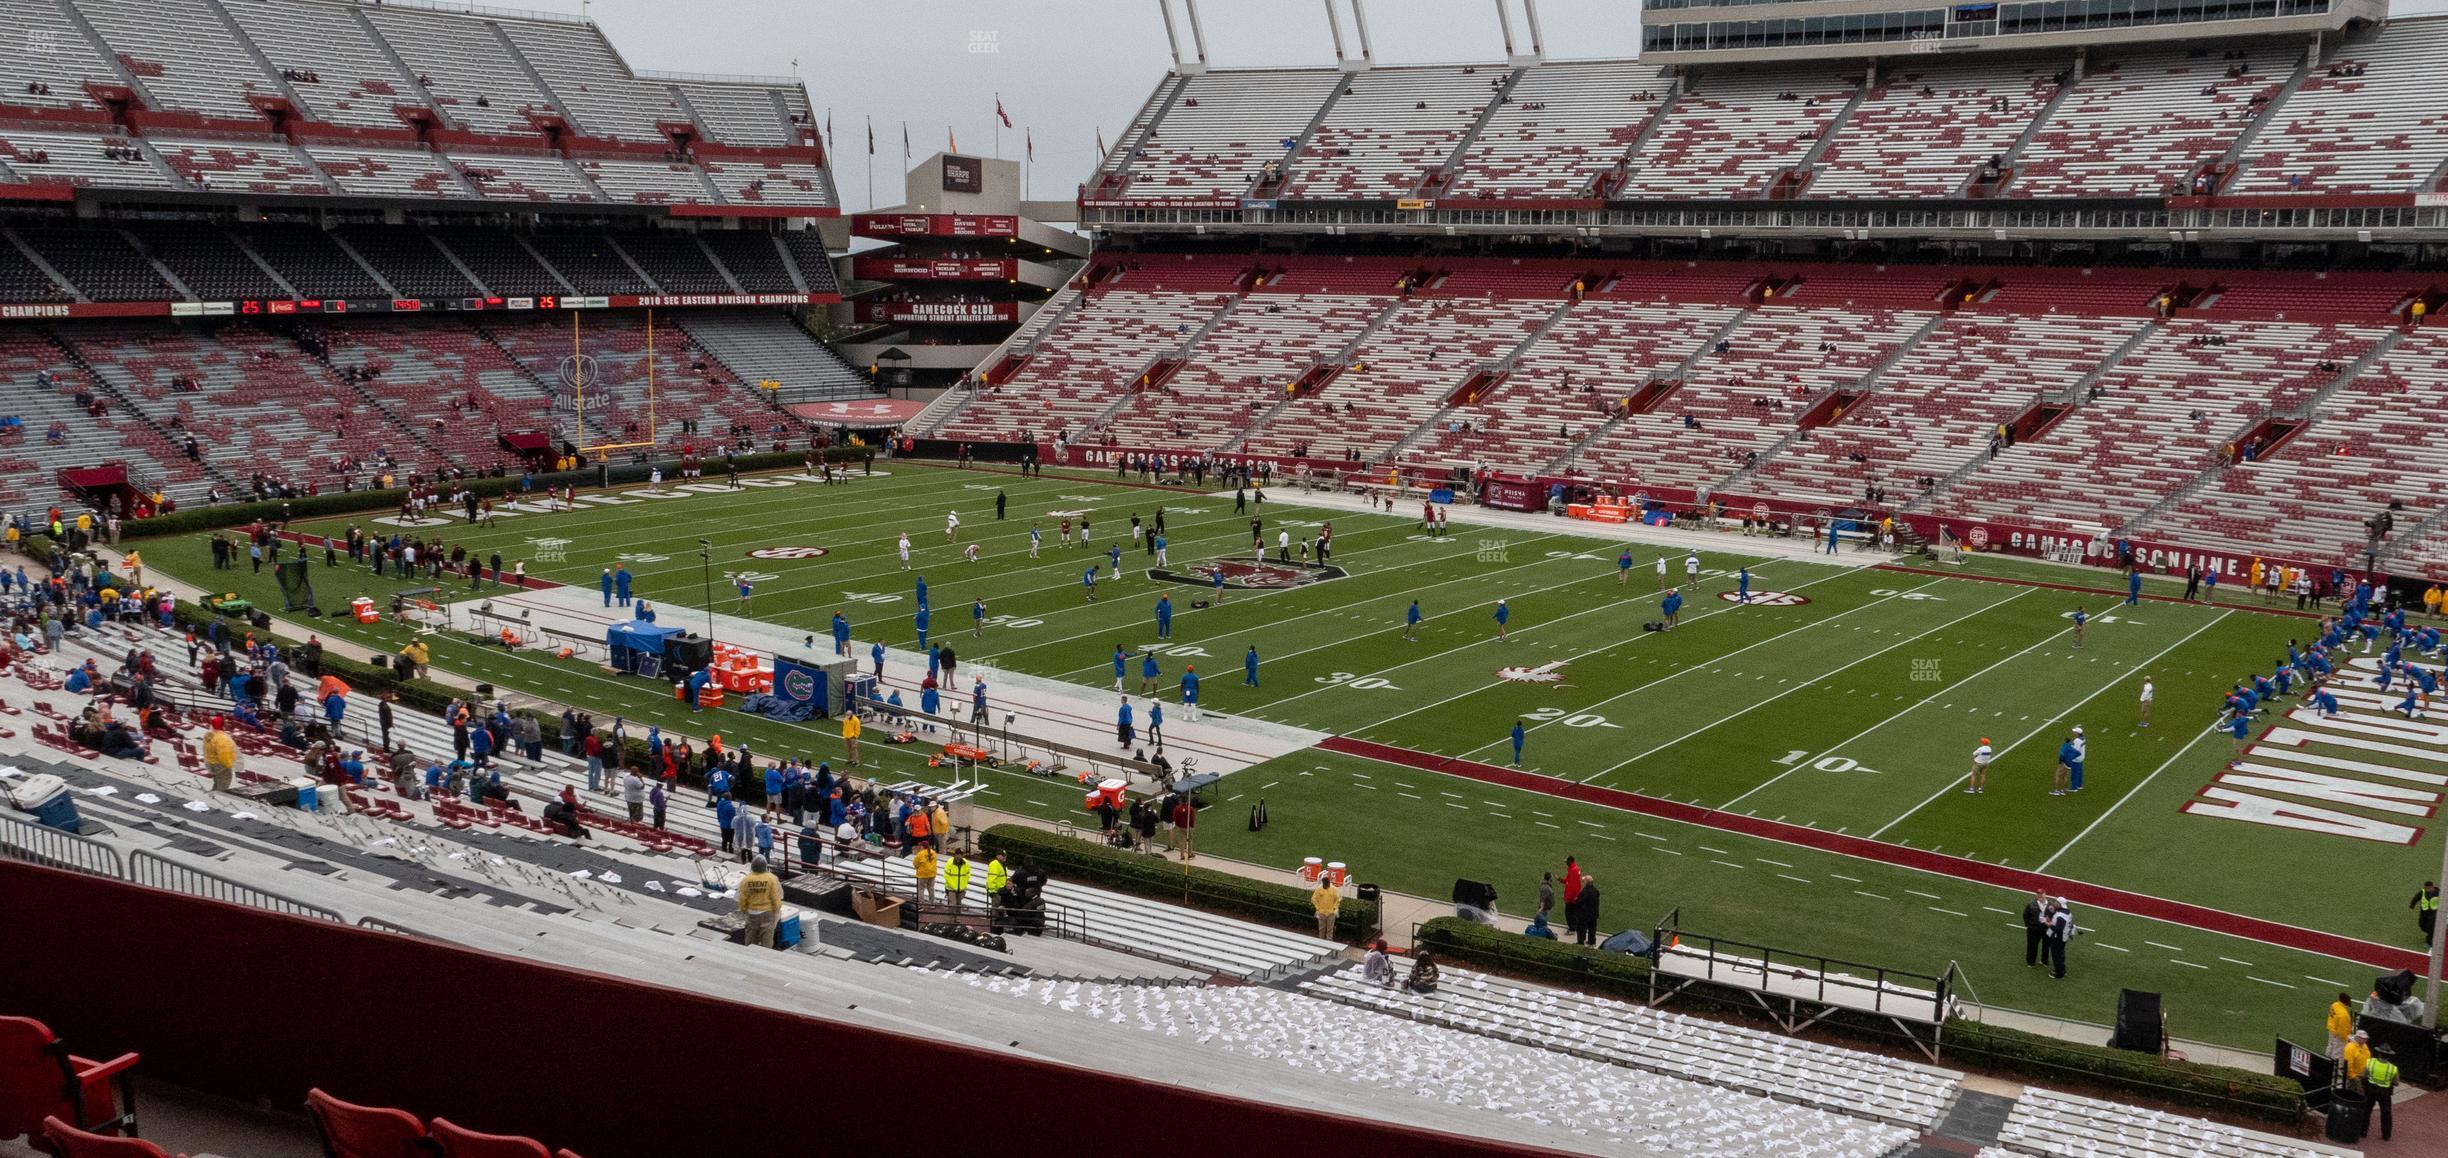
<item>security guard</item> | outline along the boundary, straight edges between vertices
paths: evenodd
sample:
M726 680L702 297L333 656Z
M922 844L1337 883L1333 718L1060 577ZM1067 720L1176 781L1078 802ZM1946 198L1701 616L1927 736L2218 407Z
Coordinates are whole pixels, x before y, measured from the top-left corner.
M1010 873L1005 863L1003 853L997 852L992 857L987 867L986 883L991 923L997 932L1001 930L1003 898L1010 883Z
M2341 1058L2349 1040L2354 1034L2355 1015L2351 1006L2351 997L2342 991L2328 1009L2325 1026L2327 1034L2326 1056L2334 1061Z
M2381 1138L2385 1141L2390 1139L2393 1128L2392 1097L2399 1074L2398 1068L2392 1061L2394 1054L2393 1047L2383 1045L2365 1067L2365 1082L2371 1106L2376 1106L2379 1117ZM2367 1110L2363 1133L2368 1134L2369 1123Z
M964 906L964 897L972 878L973 867L962 854L955 852L941 870L942 883L949 904L957 911Z
M2432 944L2435 935L2440 899L2440 888L2436 881L2427 881L2408 904L2417 912L2418 926L2424 936L2426 948Z

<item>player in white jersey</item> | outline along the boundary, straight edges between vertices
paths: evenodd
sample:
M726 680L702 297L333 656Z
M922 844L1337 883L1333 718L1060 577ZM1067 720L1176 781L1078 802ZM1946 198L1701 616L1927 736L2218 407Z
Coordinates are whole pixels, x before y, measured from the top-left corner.
M946 531L948 541L957 542L960 522L956 511L947 511L947 527Z
M2139 698L2139 727L2147 728L2151 726L2150 718L2153 702L2155 689L2151 680L2146 677L2142 686Z
M1697 587L1701 565L1697 553L1694 551L1687 554L1685 561L1685 568L1687 579L1687 585Z
M905 531L899 535L897 547L900 569L906 571L911 570L911 543Z

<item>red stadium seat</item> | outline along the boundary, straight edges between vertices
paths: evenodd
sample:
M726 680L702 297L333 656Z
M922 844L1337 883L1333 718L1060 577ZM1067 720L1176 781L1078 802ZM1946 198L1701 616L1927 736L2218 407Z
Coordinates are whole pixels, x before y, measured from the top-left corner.
M46 1117L43 1122L42 1136L57 1158L170 1158L169 1152L150 1142L135 1138L124 1138L92 1133L70 1126L56 1117Z
M552 1158L551 1152L540 1143L526 1137L483 1134L454 1125L446 1119L437 1117L432 1122L431 1134L444 1158Z
M431 1153L427 1132L417 1117L398 1109L361 1106L342 1101L316 1089L309 1092L308 1109L317 1126L327 1158L424 1158Z
M43 1022L21 1017L0 1017L0 1138L39 1134L46 1118L56 1118L83 1129L113 1131L134 1128L135 1116L128 1072L138 1062L138 1055L130 1052L102 1063L71 1055Z

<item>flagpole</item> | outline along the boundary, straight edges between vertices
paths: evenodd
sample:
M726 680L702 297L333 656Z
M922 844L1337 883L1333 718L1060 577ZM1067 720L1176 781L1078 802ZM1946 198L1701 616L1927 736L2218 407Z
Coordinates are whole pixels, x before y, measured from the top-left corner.
M1000 159L1000 133L1004 114L998 90L995 95L996 109L996 114L993 126L993 146L995 159Z
M873 182L873 170L875 151L873 137L872 116L870 113L866 119L867 128L866 171L866 199L865 206L871 213L874 209Z

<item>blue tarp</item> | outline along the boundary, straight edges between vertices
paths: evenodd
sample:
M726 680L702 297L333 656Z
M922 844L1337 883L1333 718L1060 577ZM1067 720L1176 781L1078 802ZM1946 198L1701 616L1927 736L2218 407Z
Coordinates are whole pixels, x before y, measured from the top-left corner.
M758 715L781 722L799 723L812 718L816 710L807 703L785 699L775 695L756 693L746 697L738 706L741 711Z
M611 653L613 666L625 672L634 671L638 657L662 658L666 640L682 633L680 628L661 627L647 622L634 620L607 628L606 641Z

